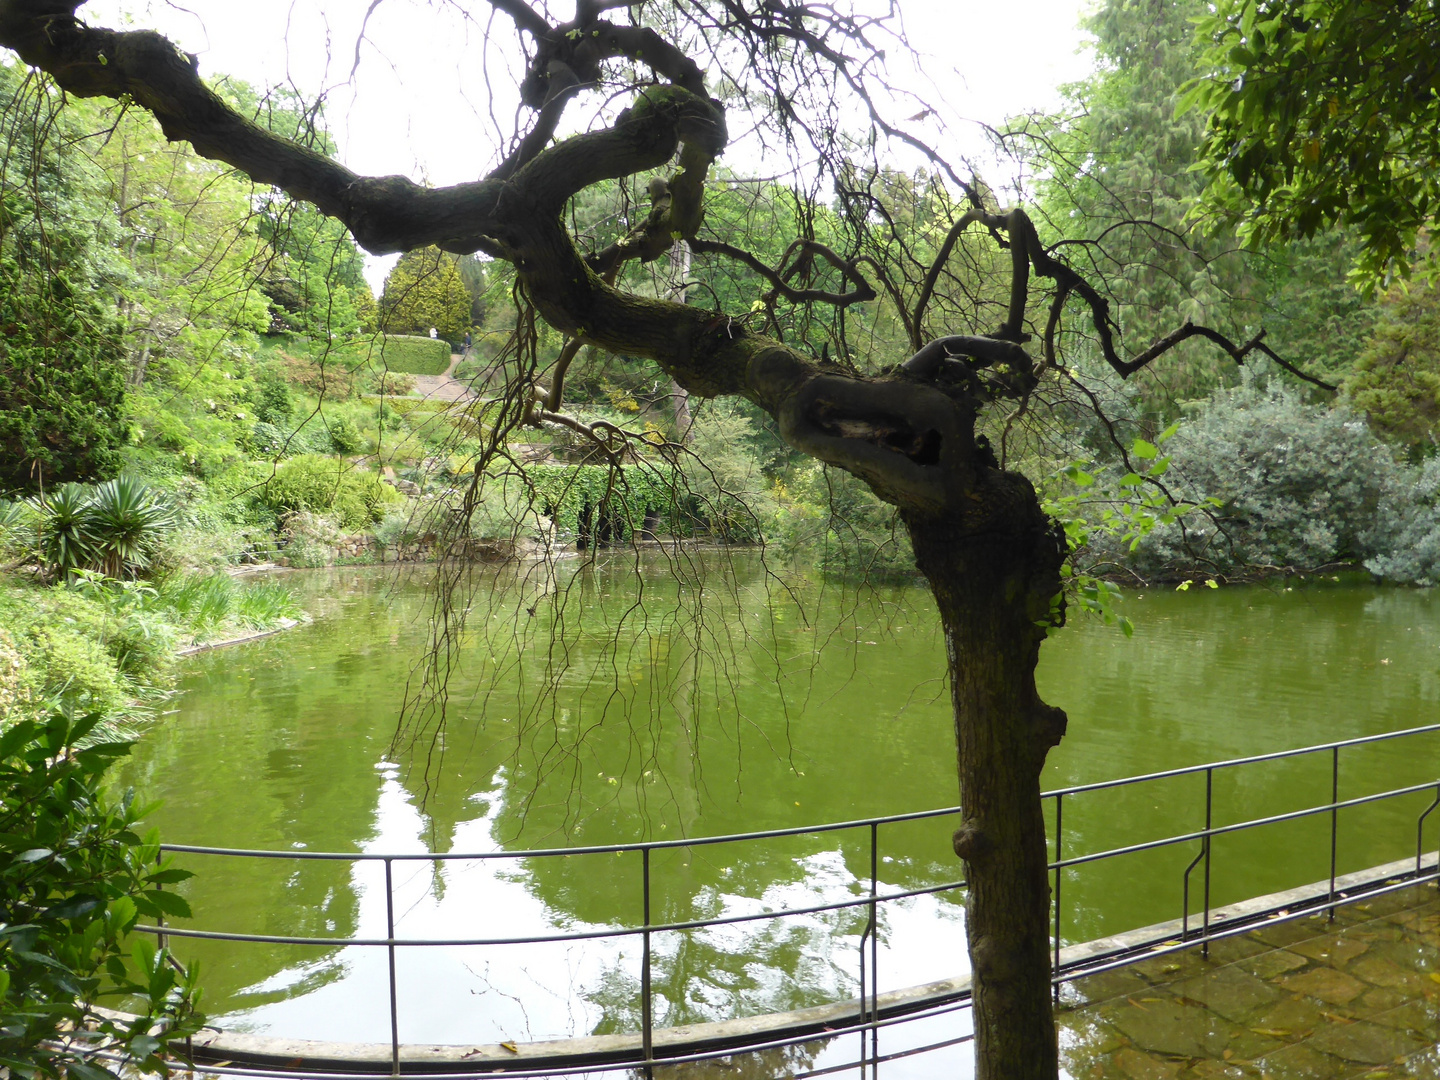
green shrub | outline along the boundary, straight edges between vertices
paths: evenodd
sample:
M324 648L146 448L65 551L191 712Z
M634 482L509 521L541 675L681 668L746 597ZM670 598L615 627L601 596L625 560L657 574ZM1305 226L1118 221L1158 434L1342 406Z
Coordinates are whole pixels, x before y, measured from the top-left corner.
M262 497L278 514L307 511L333 517L342 528L353 530L366 528L382 519L387 508L403 503L403 497L373 472L359 470L340 459L315 455L302 455L285 462L265 485Z
M108 716L122 713L138 689L121 674L106 646L109 627L105 613L65 587L42 590L13 588L0 592L0 621L5 624L28 669L28 680L37 698L64 703L79 710L99 712Z
M287 518L284 529L286 541L283 551L286 563L296 568L317 568L330 565L334 562L337 546L343 537L343 530L335 519L322 514L301 510L293 513Z
M1133 563L1144 573L1224 572L1229 573L1311 570L1334 562L1359 562L1378 554L1385 541L1377 532L1378 514L1398 478L1397 466L1388 448L1377 440L1362 417L1346 409L1305 405L1294 392L1275 384L1267 388L1248 384L1214 393L1194 419L1181 426L1166 448L1170 461L1165 483L1181 499L1189 502L1216 501L1213 513L1191 513L1180 523L1159 526L1139 543Z
M1399 583L1433 586L1440 583L1440 458L1430 458L1419 467L1407 468L1383 507L1376 532L1383 538L1380 554L1364 563L1366 568L1385 579Z
M161 1038L182 1039L197 1032L205 1018L195 1010L198 997L192 978L176 970L167 951L144 934L131 937L138 918L191 915L184 898L164 889L192 876L160 858L156 835L137 835L144 809L128 793L116 803L102 795L103 776L113 761L129 752L130 743L94 739L100 718L96 713L75 722L58 713L45 722L21 720L0 734L0 828L10 853L0 864L0 1061L12 1075L86 1079L116 1075L102 1060L116 1053L130 1059L142 1072L166 1072ZM102 1000L140 1013L139 1023L124 1023L95 1010ZM65 1033L83 1029L90 1033L85 1039L64 1038Z
M358 454L366 448L366 441L359 427L348 416L339 416L328 421L329 438L333 449L337 454Z

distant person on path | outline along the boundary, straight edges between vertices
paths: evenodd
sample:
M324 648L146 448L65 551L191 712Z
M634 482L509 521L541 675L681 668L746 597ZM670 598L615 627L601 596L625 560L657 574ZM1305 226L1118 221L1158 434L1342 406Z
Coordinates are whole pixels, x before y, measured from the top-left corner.
M472 337L468 329L463 339L461 354L463 358L468 358L470 354L472 346Z

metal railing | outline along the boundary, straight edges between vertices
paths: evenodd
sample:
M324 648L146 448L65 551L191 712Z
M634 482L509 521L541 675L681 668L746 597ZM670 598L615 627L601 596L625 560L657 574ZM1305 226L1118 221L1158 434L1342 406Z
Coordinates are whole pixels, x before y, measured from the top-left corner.
M384 948L387 953L391 1072L402 1072L396 957L398 949L530 945L598 939L638 939L641 947L641 1023L639 1055L628 1053L529 1072L510 1066L506 1076L571 1075L623 1068L650 1072L654 1066L716 1059L737 1053L735 1046L657 1055L654 1043L653 938L658 934L861 909L867 918L859 942L858 1021L820 1035L813 1028L742 1046L746 1053L792 1046L842 1034L860 1037L860 1058L844 1067L870 1068L889 1058L921 1052L925 1047L881 1055L880 1031L906 1020L965 1008L966 991L958 990L948 999L930 997L881 1009L879 986L879 914L883 904L965 889L963 878L923 887L880 892L881 827L959 815L961 808L951 807L824 824L708 837L518 851L382 854L255 850L176 844L162 845L163 852L247 859L383 863L386 898L386 937L321 937L238 933L156 925L137 928L163 937L280 945ZM1213 940L1243 932L1253 921L1212 922L1211 881L1215 837L1305 819L1329 816L1329 892L1309 905L1292 906L1291 914L1332 911L1341 899L1336 889L1340 811L1433 790L1435 798L1415 821L1416 866L1403 882L1377 882L1367 895L1440 878L1440 869L1423 866L1425 825L1440 803L1440 766L1435 780L1339 799L1340 754L1355 747L1440 733L1440 723L1399 731L1054 790L1041 795L1053 808L1052 892L1055 987L1077 976L1123 965L1140 948L1150 955L1208 945ZM570 932L498 937L396 938L394 867L396 863L540 859L615 853L641 855L641 924ZM653 923L651 856L659 851L830 834L854 830L868 832L869 882L857 881L861 893L839 901L698 919ZM1182 872L1179 932L1067 963L1062 961L1066 877L1081 868L1131 855L1199 842L1199 850ZM1204 827L1101 851L1065 855L1064 807L1080 796L1200 774L1204 776ZM1320 754L1331 755L1330 800L1322 804L1215 826L1215 775L1241 767ZM1203 899L1199 927L1191 927L1190 882L1192 873L1203 865ZM252 1069L205 1066L213 1074L255 1075ZM266 1074L308 1077L304 1070L278 1069ZM927 1048L967 1041L972 1036L962 1035ZM425 1075L442 1076L431 1062Z

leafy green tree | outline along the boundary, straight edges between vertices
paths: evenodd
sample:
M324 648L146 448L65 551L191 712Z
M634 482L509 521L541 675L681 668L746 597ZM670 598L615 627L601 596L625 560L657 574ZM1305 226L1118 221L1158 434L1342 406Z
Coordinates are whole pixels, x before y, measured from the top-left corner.
M1373 288L1393 273L1405 276L1418 261L1432 279L1440 274L1440 258L1420 240L1440 222L1440 96L1434 91L1440 76L1440 6L1430 0L1221 0L1199 19L1199 32L1209 45L1204 74L1189 90L1183 103L1208 118L1203 156L1211 180L1206 204L1224 220L1238 222L1242 236L1254 244L1314 234L1338 222L1352 225L1361 240L1355 270L1360 281Z
M1386 438L1404 447L1413 456L1434 454L1440 441L1440 286L1415 284L1409 288L1396 286L1384 297L1380 317L1344 386L1354 406L1368 416L1373 426Z
M296 200L274 187L256 201L257 233L268 248L259 284L273 305L271 329L295 330L320 340L375 330L377 313L374 298L364 276L364 258L343 226L303 202ZM243 81L226 78L219 87L229 102L265 128L328 155L336 152L335 142L326 127L323 102L308 103L290 87L272 87L262 95Z
M153 118L137 109L109 115L91 104L84 109L93 129L106 135L88 138L82 143L105 180L104 194L116 223L125 272L118 277L117 306L125 325L130 361L126 382L137 387L145 383L155 362L162 381L173 387L186 381L194 370L213 359L216 350L249 341L268 324L265 299L255 284L262 269L263 248L252 229L252 186L236 173L195 154L188 144L167 142Z
M1254 283L1248 268L1222 237L1206 244L1190 234L1185 221L1204 183L1191 169L1203 136L1203 118L1175 115L1182 86L1196 75L1199 53L1191 20L1205 10L1204 0L1106 0L1082 24L1094 35L1098 69L1090 78L1066 88L1068 103L1064 113L1022 123L1041 173L1041 203L1049 226L1107 281L1120 302L1112 313L1127 340L1151 341L1179 315L1200 322L1218 322L1240 335L1254 310L1245 300ZM1174 402L1203 397L1223 376L1199 343L1182 347L1156 380L1142 380L1144 402L1153 412L1174 413Z
M114 316L99 305L80 296L64 277L25 272L16 261L0 259L0 489L32 489L45 484L105 477L117 472L128 430L123 404L125 393L125 349Z
M417 332L423 334L434 328L440 336L454 343L462 337L471 324L471 296L462 277L455 257L432 246L409 251L403 255L387 277L379 306L381 329L389 333Z
M1187 87L1205 70L1205 46L1195 38L1194 23L1211 12L1204 0L1107 0L1084 24L1095 36L1099 67L1094 75L1068 88L1069 109L1058 115L1025 121L1049 225L1126 300L1113 313L1131 341L1155 338L1176 312L1247 337L1261 326L1282 364L1333 388L1353 364L1374 318L1374 309L1345 281L1345 268L1359 249L1350 231L1334 230L1298 242L1269 244L1247 254L1227 223L1198 231L1193 220L1206 183L1198 168L1206 133L1206 116L1181 108ZM1142 382L1142 402L1150 412L1173 417L1177 404L1202 397L1226 377L1199 347L1182 347L1162 373Z
M104 176L75 145L83 130L76 116L61 111L40 76L26 76L14 66L0 66L0 139L6 150L0 161L0 489L33 489L42 484L108 476L116 472L127 429L124 414L124 346L112 299L123 266L114 254L116 230L104 196Z

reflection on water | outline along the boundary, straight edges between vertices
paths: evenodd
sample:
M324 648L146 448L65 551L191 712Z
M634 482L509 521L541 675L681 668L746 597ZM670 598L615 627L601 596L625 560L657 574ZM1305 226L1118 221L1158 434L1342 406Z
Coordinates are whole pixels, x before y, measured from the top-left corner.
M926 593L902 588L862 596L768 575L745 557L693 584L677 583L664 566L569 569L548 583L482 573L452 679L443 735L391 747L401 703L428 635L431 605L421 584L369 569L289 575L318 619L303 630L189 660L184 697L138 748L122 779L166 805L153 819L170 842L317 852L482 853L731 833L926 809L957 801L939 632ZM1237 589L1134 596L1135 639L1077 620L1042 650L1042 694L1071 713L1070 734L1046 767L1047 788L1429 723L1440 694L1440 624L1433 594L1340 587L1289 592ZM623 937L537 945L398 949L401 1038L410 1041L497 1041L636 1029L639 1021L640 939ZM518 937L639 925L643 913L639 854L394 863L395 933L402 938ZM805 1005L856 993L865 907L653 936L657 1023L674 1024ZM179 947L201 963L209 1010L227 1025L318 1039L388 1039L387 953L380 947L245 946L191 943ZM833 834L664 850L652 855L652 921L669 922L835 903L870 890L869 830ZM185 886L201 928L251 933L384 938L384 864L186 857L199 876ZM1065 939L1075 941L1176 916L1191 844L1067 875ZM1203 779L1189 778L1066 801L1065 854L1112 847L1204 824ZM1326 876L1329 823L1309 821L1216 841L1213 890L1217 904ZM965 967L960 897L950 893L892 903L880 912L881 990L954 976ZM1329 760L1301 759L1216 775L1216 823L1328 800ZM877 864L881 892L921 888L959 876L942 818L881 828ZM1418 810L1406 804L1357 811L1341 825L1341 872L1404 856ZM1372 747L1343 759L1341 797L1435 776L1439 744ZM545 600L568 590L563 620Z

